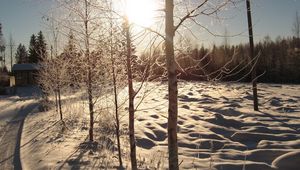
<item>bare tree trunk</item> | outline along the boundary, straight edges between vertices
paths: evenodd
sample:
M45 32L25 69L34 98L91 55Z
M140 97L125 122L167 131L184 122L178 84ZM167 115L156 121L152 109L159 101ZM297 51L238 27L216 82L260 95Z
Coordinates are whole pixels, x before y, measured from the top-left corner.
M90 67L89 65L88 76L88 101L89 105L90 119L89 137L90 141L93 141L93 133L94 117L94 111L93 106L94 108L92 98L93 98L92 93L91 78L91 72Z
M250 48L250 56L253 60L254 58L254 48L253 35L253 31L252 22L251 13L250 0L246 0L247 13L248 21L249 38ZM251 74L252 80L253 99L254 105L254 110L257 111L259 110L258 105L257 87L256 70L257 65L255 64L258 62L254 61L253 62L253 69Z
M52 21L52 32L54 40L54 55L55 57L54 62L53 59L53 49L52 44L50 49L51 55L51 62L52 62L55 64L56 80L57 85L55 91L54 90L55 95L56 105L56 112L59 113L61 122L63 119L63 115L61 107L62 106L61 99L61 87L59 83L61 80L59 78L59 65L61 61L58 61L57 54L58 56L57 47L57 38L58 40L57 31L56 33L57 29L58 28L54 28L54 24Z
M58 83L56 87L56 99L57 109L60 115L60 120L62 121L63 119L61 107L61 97L60 84L58 82L61 80L58 80L59 74L58 66L59 67L57 60L55 63L56 67L56 71L55 69L57 76L56 74L57 78L58 81L56 82Z
M58 94L58 87L57 85L54 91L55 95L56 113L58 114L59 113L59 109ZM56 82L58 82L58 68L55 69L56 75ZM58 67L56 62L53 63L57 66L55 67Z
M116 133L117 141L118 151L119 167L121 168L123 167L122 158L121 148L120 139L120 125L118 105L118 101L117 86L116 76L115 67L115 60L113 54L113 28L112 17L111 15L110 26L110 55L112 67L113 85L114 96L115 114L115 118L116 124L115 129L116 127ZM112 8L112 2L110 2L110 8Z
M58 103L59 109L60 119L62 122L63 118L62 109L61 105L62 107L61 98L60 87L59 84L57 89L58 99Z
M177 132L177 125L178 107L177 94L178 96L177 83L176 68L174 56L174 44L173 40L175 33L174 23L173 18L173 11L174 7L173 0L165 0L166 19L165 20L166 27L165 28L166 38L165 43L166 47L165 49L167 65L168 75L168 98L169 102L168 117L168 140L169 162L169 169L172 170L177 170L179 169L178 162L178 155Z
M114 69L115 65L115 64L112 58L113 75L113 79L114 95L115 112L116 126L116 132L117 140L118 152L119 166L122 167L123 167L122 158L121 150L120 137L120 123L119 119L118 104L117 87L116 80L115 67Z
M131 45L130 30L129 25L128 18L126 18L125 23L126 34L127 50L127 71L128 83L129 103L129 129L130 147L130 151L131 165L133 170L137 170L136 150L135 136L134 123L134 92L132 79L131 60L131 54L132 50Z
M87 81L87 86L88 100L90 117L90 121L89 136L89 140L92 141L93 141L93 134L94 116L94 108L93 99L92 88L91 65L89 47L89 40L88 23L88 4L87 0L85 0L85 18L84 22L85 30L85 45L86 47L85 56L87 59L88 68Z
M58 114L59 113L58 110L58 100L57 89L54 90L55 96L55 101L56 113Z

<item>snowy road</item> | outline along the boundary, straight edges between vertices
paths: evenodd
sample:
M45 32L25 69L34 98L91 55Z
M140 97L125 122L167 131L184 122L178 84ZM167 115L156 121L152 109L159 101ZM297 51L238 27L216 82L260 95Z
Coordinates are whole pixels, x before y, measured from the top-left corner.
M38 100L28 96L31 95L23 96L17 95L19 96L1 96L0 99L0 169L22 169L20 158L20 143L22 132L24 120L28 113L38 106Z
M0 169L22 169L20 158L20 143L22 132L22 131L24 120L27 114L31 112L36 106L37 108L38 103L33 100L29 100L31 101L22 102L20 105L17 101L14 111L14 113L9 114L8 112L4 112L4 114L1 114L1 117L5 117L5 119L7 119L12 116L15 116L5 125L1 127L5 129L3 132L0 143Z

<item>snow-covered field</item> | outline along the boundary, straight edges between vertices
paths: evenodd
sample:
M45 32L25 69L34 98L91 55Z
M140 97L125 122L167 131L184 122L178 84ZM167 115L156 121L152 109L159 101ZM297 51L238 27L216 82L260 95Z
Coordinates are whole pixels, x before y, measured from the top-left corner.
M251 84L230 84L224 83L216 84L200 82L179 82L179 101L178 136L180 169L219 169L228 170L261 169L265 170L272 169L299 169L300 151L300 85L287 85L259 84L259 94L260 112L255 112L252 108ZM97 118L95 132L98 147L87 149L86 141L88 132L88 113L81 107L84 103L73 96L64 109L66 113L66 128L58 121L58 116L54 109L47 112L36 112L27 116L24 125L21 144L21 161L24 169L107 169L115 169L118 164L117 153L115 149L115 137L100 134L105 127L110 127L109 120L111 112L102 112ZM168 167L167 155L167 105L167 85L159 83L149 83L147 87L152 90L146 96L136 113L136 126L137 156L140 169L164 169ZM127 136L125 133L122 137L124 164L129 170L128 145ZM124 114L122 118L124 130L126 132L127 109L125 104L122 110ZM138 103L142 96L138 96L136 102Z
M299 170L300 150L300 86L294 85L269 85L265 84L259 85L260 112L253 111L252 106L252 98L250 85L242 84L218 84L214 85L205 83L197 83L179 83L179 95L178 140L180 159L182 169L240 169L270 169L281 166L285 169L290 169L284 166L291 166ZM140 109L145 109L144 111L137 113L137 144L140 148L138 151L149 155L144 157L155 160L160 159L160 155L167 155L167 138L166 134L167 120L167 85L157 86L156 91L151 94ZM166 159L164 159L165 167L167 163Z

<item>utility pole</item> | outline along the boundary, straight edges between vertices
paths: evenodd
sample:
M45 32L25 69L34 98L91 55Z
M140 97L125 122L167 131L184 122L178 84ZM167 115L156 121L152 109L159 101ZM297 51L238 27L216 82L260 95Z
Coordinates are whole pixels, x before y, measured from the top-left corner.
M259 110L258 105L257 88L256 70L256 63L258 63L254 60L254 50L253 33L253 29L252 22L251 11L250 0L246 0L247 13L248 23L249 38L250 48L249 53L253 63L252 64L253 69L252 70L251 74L252 84L253 96L254 110L257 111Z
M15 45L13 41L12 34L10 34L9 45L8 45L10 48L10 56L11 64L10 62L11 68L10 66L12 72L13 60L13 48Z

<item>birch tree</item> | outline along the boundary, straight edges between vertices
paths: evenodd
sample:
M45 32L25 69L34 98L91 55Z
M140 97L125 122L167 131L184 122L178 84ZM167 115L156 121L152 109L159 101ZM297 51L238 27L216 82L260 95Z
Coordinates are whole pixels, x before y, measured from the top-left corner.
M120 113L121 113L119 109L121 105L121 101L119 99L119 94L118 89L126 88L125 87L126 83L122 80L126 79L125 72L125 65L122 58L124 53L122 47L122 37L122 28L118 22L116 20L117 17L114 10L113 9L112 1L106 1L109 11L107 15L107 20L109 24L108 28L108 38L109 42L106 44L109 44L107 48L107 53L109 57L110 63L111 75L111 79L113 87L113 102L114 106L113 106L115 118L115 127L117 142L118 152L119 168L123 168L122 150L121 141L121 136L120 132L121 120Z
M47 99L52 94L56 95L57 93L58 97L57 102L56 104L59 109L59 121L63 121L62 103L61 98L61 91L65 91L64 90L66 87L67 89L70 82L70 79L68 73L67 66L68 68L68 62L67 62L61 58L57 57L58 58L50 59L44 59L40 64L41 68L38 75L38 81L43 91L43 93L47 95Z
M126 54L127 72L128 89L129 101L129 131L130 149L131 167L133 170L137 170L136 150L135 134L134 129L134 97L135 93L133 87L132 68L132 59L131 61L132 53L131 42L130 31L130 27L129 22L127 16L125 19L126 48L127 52Z
M186 14L181 17L179 17L179 21L175 26L174 21L174 0L165 0L165 47L166 61L168 76L168 98L169 102L168 111L168 140L169 162L169 169L175 170L179 169L178 158L177 130L178 105L178 90L177 83L176 64L174 54L174 41L175 33L178 29L186 20L190 20L197 25L203 28L204 26L199 23L195 18L200 15L205 15L209 16L215 14L221 10L230 0L222 2L218 2L218 0L214 6L204 6L208 4L208 0L204 0L190 10L188 10ZM203 9L203 7L207 7Z
M103 91L104 84L106 72L106 64L103 60L103 52L101 43L104 43L101 39L102 36L101 23L102 22L100 18L102 8L101 6L101 2L94 0L86 0L82 1L78 0L72 2L63 0L58 0L59 7L60 5L64 11L64 18L60 18L66 22L61 26L68 30L72 30L76 36L79 53L83 55L78 58L77 67L73 67L78 69L73 72L79 78L78 83L80 86L85 88L87 96L87 102L90 121L89 122L89 141L94 142L94 129L95 109L95 105L98 101Z

